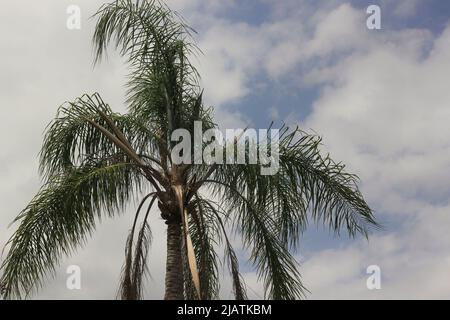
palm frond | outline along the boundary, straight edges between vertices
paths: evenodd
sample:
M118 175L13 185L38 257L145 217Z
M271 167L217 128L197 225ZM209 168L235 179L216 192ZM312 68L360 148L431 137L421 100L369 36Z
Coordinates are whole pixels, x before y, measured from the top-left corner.
M292 192L296 191L298 195L304 199L301 205L308 208L314 220L328 225L329 229L339 234L344 229L352 238L358 234L367 235L371 228L379 228L371 209L364 199L358 187L359 180L357 176L346 172L344 164L334 162L329 155L322 156L320 152L321 138L296 129L284 136L280 142L280 174L292 180L291 186ZM291 231L290 236L295 234Z
M135 299L141 299L143 296L143 281L144 277L148 274L148 266L147 259L152 239L152 235L150 226L147 221L148 214L151 210L148 210L143 222L137 238L134 255L133 272L132 283L134 290L132 291L136 292Z
M236 228L241 232L247 245L252 247L252 259L266 283L266 291L270 297L278 299L290 299L302 296L304 291L295 261L286 249L290 247L296 247L303 231L307 227L309 215L317 223L321 222L338 234L344 229L351 237L359 233L367 236L369 229L379 227L374 219L372 211L363 198L357 186L358 178L354 175L346 173L342 164L334 162L328 155L323 157L320 152L321 139L313 135L309 135L298 129L291 130L283 127L278 141L279 171L272 175L261 175L261 164L217 165L212 169L202 165L195 169L199 177L194 189L198 188L198 183L212 187L213 192L222 196L225 204L229 209ZM282 283L291 282L291 288L284 287ZM268 141L259 141L258 152L262 144ZM245 156L247 160L249 156L247 147ZM274 147L270 141L268 150Z
M216 251L216 247L220 238L215 217L212 212L213 207L208 206L207 201L197 196L195 202L192 202L189 211L189 226L192 241L196 255L200 281L201 294L201 298L206 300L218 298L220 286L218 272L218 257Z
M372 211L359 191L357 176L345 172L344 167L341 163L335 163L328 155L324 157L320 152L321 138L296 129L291 131L287 127L281 131L279 142L279 171L273 175L260 175L261 164L225 165L218 166L210 179L231 185L241 193L255 198L255 202L265 208L266 213L274 220L279 236L283 243L289 244L295 248L301 234L308 225L308 215L317 223L322 222L334 232L339 233L343 230L347 231L350 236L355 236L359 233L367 236L369 229L379 227L374 219Z
M279 237L276 223L273 218L267 212L264 207L260 206L251 195L247 198L248 192L242 192L230 185L220 182L212 180L207 180L206 183L212 187L213 193L221 197L224 206L230 214L230 219L232 219L234 229L239 232L242 236L245 246L251 250L250 260L253 262L257 269L258 275L264 282L264 287L268 298L272 299L291 300L300 298L304 296L305 289L302 284L296 261L282 242Z
M40 155L40 172L47 177L65 172L80 164L88 157L94 155L99 158L105 158L115 155L124 158L127 154L119 146L100 130L91 124L93 123L104 128L108 128L112 125L121 132L127 144L132 145L132 149L139 155L157 155L157 138L150 133L137 119L129 115L121 115L113 112L97 93L90 95L84 95L73 102L68 102L59 107L57 117L48 125Z
M101 219L103 212L108 216L113 216L116 211L123 210L124 206L141 187L141 176L134 167L127 163L116 162L114 158L107 160L101 160L91 159L79 167L73 168L57 176L53 175L36 196L14 221L20 223L17 230L8 242L9 251L1 267L3 273L0 281L5 287L4 294L6 298L20 298L42 285L44 277L48 274L53 274L60 258L71 254L78 246L83 245L90 234L94 231L96 220Z
M195 68L190 62L190 57L199 52L192 38L192 29L184 24L180 16L158 1L142 1L120 0L113 3L105 5L96 13L98 19L93 40L95 48L97 61L105 54L109 43L113 41L123 56L127 56L131 70L128 83L128 100L131 114L146 120L148 126L161 132L161 137L169 143L170 135L173 129L189 127L193 114L201 114L198 110L199 105L197 101L200 94L198 83L199 76Z
M222 211L218 205L214 206L211 201L207 201L202 199L205 205L211 212L214 216L218 225L222 232L223 237L225 241L225 258L232 278L233 288L233 292L236 300L247 300L246 286L243 278L240 273L239 268L239 261L229 239L225 225L221 215L227 218L228 214ZM219 230L216 231L219 237Z
M122 272L118 295L123 300L139 300L142 296L142 279L147 271L146 265L146 261L151 239L151 229L147 222L148 215L156 198L156 196L154 192L145 196L141 201L136 212L132 227L127 238L125 252L125 261ZM134 256L133 253L134 236L140 212L147 199L152 196L153 197L148 207L140 230L136 242Z

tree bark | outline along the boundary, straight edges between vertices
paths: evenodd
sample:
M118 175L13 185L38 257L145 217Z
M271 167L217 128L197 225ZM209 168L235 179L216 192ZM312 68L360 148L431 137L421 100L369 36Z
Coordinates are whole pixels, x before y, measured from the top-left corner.
M166 266L165 289L165 300L184 300L184 277L183 273L182 246L182 235L181 224L178 222L169 222L167 230L167 257Z

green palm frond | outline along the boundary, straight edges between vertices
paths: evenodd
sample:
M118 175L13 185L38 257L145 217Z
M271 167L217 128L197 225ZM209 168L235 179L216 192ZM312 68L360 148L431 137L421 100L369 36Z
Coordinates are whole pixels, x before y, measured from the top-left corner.
M98 19L93 40L98 61L105 53L110 42L114 41L117 49L119 47L122 55L127 57L131 70L128 83L128 101L131 114L147 120L147 125L161 132L161 136L168 140L173 129L183 127L188 127L197 107L196 102L201 93L198 83L199 76L195 68L190 62L190 57L197 54L198 50L191 36L193 30L184 24L180 16L173 12L159 1L148 1L134 2L130 0L121 0L103 6L96 15Z
M344 229L351 236L358 234L367 236L369 229L378 227L373 217L373 213L363 198L357 186L358 180L356 176L345 172L343 165L332 161L329 156L323 157L320 152L321 138L295 129L282 128L279 140L279 171L273 175L260 175L261 164L252 164L234 165L230 164L216 165L212 170L210 166L199 166L195 170L199 177L193 185L203 184L211 188L214 194L220 194L222 201L231 213L235 228L242 233L246 245L252 248L252 260L258 268L260 274L265 280L268 296L277 299L291 299L301 297L305 291L302 285L296 262L287 250L290 247L296 248L301 235L307 226L309 218L318 223L323 223L338 234ZM283 283L290 283L289 287L283 286Z
M156 199L156 194L153 192L144 197L139 204L132 227L127 238L125 252L125 262L122 270L122 274L119 288L118 297L124 300L138 300L142 298L143 294L143 287L142 278L148 273L147 262L148 249L151 243L151 229L147 221L151 209ZM138 220L141 210L147 200L147 199L153 196L153 197L148 207L138 234L133 253L134 237Z
M189 223L190 233L196 255L200 278L201 299L214 299L219 297L219 277L218 262L219 258L216 252L216 248L220 239L220 233L218 232L216 219L213 213L214 208L210 206L209 202L197 196L189 209Z
M152 234L150 226L147 220L144 220L140 229L137 237L134 255L134 260L132 268L132 286L135 293L134 299L137 300L143 299L143 295L144 285L143 281L145 277L149 272L148 267L148 256L149 250L152 240ZM147 211L147 218L149 211Z
M264 282L264 287L268 298L275 299L291 300L300 298L304 296L305 289L302 284L296 260L290 253L288 249L282 242L279 237L276 223L271 215L251 197L248 198L237 189L230 185L220 182L212 180L208 180L206 185L211 186L211 190L220 197L223 204L231 216L233 227L237 232L241 234L244 242L244 246L250 249L251 254L250 259L257 269L258 275Z
M125 157L123 150L103 133L92 125L89 121L110 129L109 120L120 130L136 152L140 155L157 157L157 137L150 132L139 120L129 115L121 115L117 113L113 113L109 106L101 99L98 93L91 95L84 95L73 102L67 102L59 108L56 118L50 123L45 134L44 141L40 154L40 172L48 177L62 173L75 167L84 161L88 157L94 155L98 158L106 158L113 155Z
M41 286L45 275L49 272L53 273L61 256L71 254L78 246L83 245L88 236L94 231L96 220L100 219L103 213L112 217L116 211L122 210L133 194L139 191L141 187L141 176L131 164L118 162L113 157L109 160L92 160L78 167L67 171L61 175L52 177L31 202L19 215L14 222L20 222L18 229L8 242L9 251L2 265L3 273L0 282L5 285L4 295L8 298L22 297L22 293L29 294L33 289Z
M277 226L277 231L283 242L295 246L298 241L302 231L307 227L309 215L316 223L323 222L334 232L338 233L345 229L351 237L361 233L366 237L369 230L378 226L374 219L372 211L361 194L357 186L358 180L357 176L345 172L344 165L335 162L328 156L322 156L320 150L321 138L314 135L310 135L297 129L291 130L284 128L281 132L279 143L279 171L273 175L260 175L261 166L249 164L241 165L219 165L209 179L230 185L242 194L254 197L255 202L264 207L266 212L271 216Z
M328 225L329 229L339 234L344 229L352 238L358 234L367 235L371 228L380 228L375 220L371 209L364 199L358 187L359 180L357 176L346 172L344 164L334 162L327 154L324 158L320 152L321 138L313 135L309 135L297 129L283 137L280 143L280 174L290 178L293 182L292 191L296 190L298 195L305 200L302 205L306 204L309 211L315 221ZM291 232L289 236L295 236L295 232Z
M226 230L225 224L221 216L221 213L224 218L228 218L228 214L222 210L220 210L219 206L215 206L209 201L205 201L206 207L208 207L214 215L220 228L223 237L225 241L225 259L229 269L231 275L233 286L233 292L236 300L247 300L246 286L242 276L241 275L239 269L239 261L233 247L232 246Z
M160 62L164 63L168 62L169 55L170 51L177 51L180 45L180 41L186 44L185 46L191 51L198 50L193 43L192 38L193 29L186 25L178 14L172 11L164 4L157 0L140 1L122 0L118 0L111 3L103 5L94 16L98 18L93 39L93 42L96 53L97 61L101 59L106 52L109 42L114 40L116 48L120 49L121 54L129 58L130 63L137 64L138 68L145 67Z

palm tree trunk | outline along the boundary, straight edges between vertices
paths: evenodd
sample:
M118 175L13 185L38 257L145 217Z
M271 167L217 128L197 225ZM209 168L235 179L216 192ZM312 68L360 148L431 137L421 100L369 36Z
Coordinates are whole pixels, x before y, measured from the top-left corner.
M167 259L166 266L165 289L165 300L184 300L184 282L182 254L181 248L182 242L182 235L181 224L176 222L169 222L167 230Z

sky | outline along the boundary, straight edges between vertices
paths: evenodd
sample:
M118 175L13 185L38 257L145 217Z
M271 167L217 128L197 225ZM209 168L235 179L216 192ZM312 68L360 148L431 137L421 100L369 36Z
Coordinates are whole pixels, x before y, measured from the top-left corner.
M371 234L369 239L338 237L313 224L303 236L299 251L295 253L305 285L309 290L308 299L450 299L450 139L450 91L447 84L450 71L450 2L437 0L357 0L353 1L271 0L226 1L170 0L167 5L179 12L198 33L195 37L203 53L194 61L202 77L206 102L215 108L216 119L222 128L267 127L271 121L295 125L323 136L323 150L360 177L362 191L384 228ZM0 12L0 180L0 247L4 245L17 226L9 224L38 191L41 181L38 175L38 154L46 125L54 116L58 106L85 93L99 92L115 111L124 112L125 79L126 71L123 60L112 51L107 60L94 68L91 41L95 20L89 18L103 2L90 0L25 0L4 3ZM62 260L56 274L33 298L40 299L114 299L124 255L123 250L134 207L112 220L103 220L88 243L75 254ZM149 261L151 275L146 286L146 298L162 299L165 256L165 225L155 212L152 218L153 241ZM264 297L263 287L251 265L244 263L246 252L242 249L238 254L243 260L243 274L249 288L249 296L258 299ZM68 290L66 286L66 268L71 265L79 265L82 273L82 290ZM366 8L373 3L381 7L381 30L368 30ZM78 5L81 10L81 30L69 30L66 26L68 5ZM369 290L366 284L368 278L367 267L377 265L381 273L381 289ZM221 298L232 298L230 283L225 276L221 291Z

